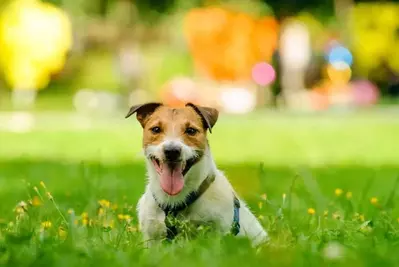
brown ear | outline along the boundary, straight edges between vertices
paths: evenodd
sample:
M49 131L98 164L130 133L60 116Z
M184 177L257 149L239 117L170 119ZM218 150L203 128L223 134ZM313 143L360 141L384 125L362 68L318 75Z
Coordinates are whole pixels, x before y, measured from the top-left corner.
M137 112L136 118L140 123L142 126L143 128L145 123L146 118L154 112L158 107L162 105L161 103L153 102L150 103L143 104L137 105L135 105L131 107L128 113L125 117L126 118L130 117L132 115Z
M212 129L215 124L216 124L219 114L218 110L213 108L205 107L198 106L192 103L187 103L186 106L192 107L200 116L202 119L205 129L209 129L209 132L212 133Z

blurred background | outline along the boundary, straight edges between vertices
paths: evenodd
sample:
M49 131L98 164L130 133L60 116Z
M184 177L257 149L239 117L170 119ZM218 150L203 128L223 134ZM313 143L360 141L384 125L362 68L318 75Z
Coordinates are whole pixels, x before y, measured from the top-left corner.
M384 105L394 106L399 95L399 1L312 0L308 1L282 0L247 1L197 0L90 0L0 0L0 111L19 111L13 118L20 123L28 118L27 111L65 111L91 116L110 117L125 112L129 105L157 100L176 105L189 101L218 108L225 113L244 114L263 109L291 110L295 112L374 108Z

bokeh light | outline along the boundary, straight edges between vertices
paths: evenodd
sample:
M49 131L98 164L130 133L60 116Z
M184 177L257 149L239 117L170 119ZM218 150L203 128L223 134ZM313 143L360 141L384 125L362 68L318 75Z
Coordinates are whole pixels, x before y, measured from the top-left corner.
M351 82L351 86L352 90L353 98L354 103L359 106L368 106L372 105L376 103L379 97L379 93L378 88L376 85L371 82L367 80L358 80Z
M243 114L247 113L251 111L255 108L256 102L256 98L255 94L247 89L243 88L229 88L221 90L221 104L223 108L226 112L238 114Z
M352 72L348 65L345 64L347 63L341 62L341 64L329 64L326 69L327 73L328 76L332 83L337 84L344 84L348 82L349 82L350 78L351 78Z
M50 79L50 75L57 73L63 68L66 58L66 54L70 49L72 45L72 26L69 18L63 10L51 4L33 0L17 0L10 3L4 10L0 19L0 61L7 82L12 89L19 89L36 90L45 88L49 83Z
M252 70L252 75L253 79L257 84L262 86L266 86L270 84L274 81L276 77L276 73L274 69L270 64L263 62L262 62L255 65Z
M328 62L331 64L333 64L337 62L344 62L349 66L351 66L353 62L353 57L351 53L348 49L341 45L334 45L330 50L328 54Z

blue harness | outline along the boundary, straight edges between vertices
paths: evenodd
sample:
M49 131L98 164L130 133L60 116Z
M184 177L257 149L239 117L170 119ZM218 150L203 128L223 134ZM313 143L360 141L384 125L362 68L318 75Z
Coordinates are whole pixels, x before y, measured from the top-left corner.
M185 201L181 204L176 206L162 205L157 200L154 195L154 198L160 208L164 211L165 215L165 223L167 231L166 238L170 241L174 239L178 233L176 226L172 224L168 218L168 216L177 217L178 213L182 211L188 207L192 204L208 189L211 184L216 178L212 175L211 177L207 177L201 185L198 191L193 191L187 196ZM231 234L236 235L240 232L240 219L239 215L240 203L239 199L235 195L233 204L234 210L233 220L231 228Z

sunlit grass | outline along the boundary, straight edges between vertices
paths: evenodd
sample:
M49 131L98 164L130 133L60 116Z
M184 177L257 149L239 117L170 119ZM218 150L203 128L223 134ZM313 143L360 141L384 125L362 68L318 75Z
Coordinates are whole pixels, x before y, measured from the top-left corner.
M38 128L29 133L0 132L0 263L9 266L133 266L176 266L180 264L187 266L321 266L335 264L347 266L391 266L399 262L399 256L396 252L399 238L399 213L397 191L399 169L397 160L399 125L394 118L378 115L341 117L337 116L313 117L265 116L259 114L246 117L222 117L209 139L215 159L270 234L270 244L254 250L246 240L218 236L203 229L193 229L183 222L181 236L172 244L149 250L144 247L137 222L136 203L144 189L145 171L140 153L141 129L134 120L102 125L84 131L67 129L65 117L59 116L57 121L38 121ZM198 238L189 242L185 239L193 234Z

